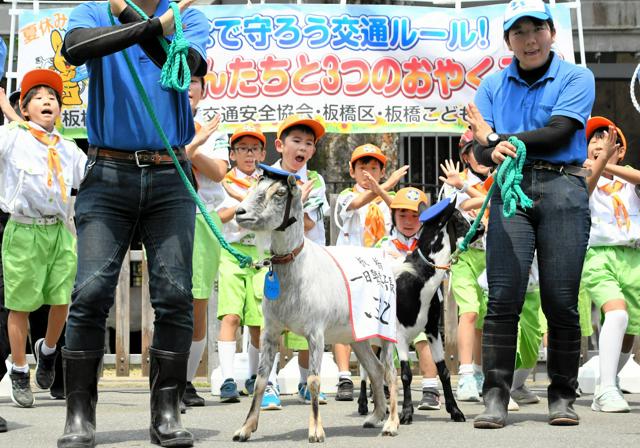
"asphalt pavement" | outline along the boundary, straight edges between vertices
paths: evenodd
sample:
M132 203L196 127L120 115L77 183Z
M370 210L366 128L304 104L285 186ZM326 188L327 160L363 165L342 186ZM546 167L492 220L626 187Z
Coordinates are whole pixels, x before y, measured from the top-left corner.
M357 448L396 447L474 448L487 447L560 447L601 448L605 446L624 448L640 446L640 394L625 395L631 406L631 412L626 414L609 414L597 413L590 410L592 395L585 395L577 400L576 408L581 418L581 424L576 427L551 427L546 422L547 403L545 383L533 383L529 386L543 398L539 404L522 406L520 411L510 413L507 427L499 430L478 430L473 428L471 421L484 407L479 403L458 403L468 419L464 424L451 422L444 408L438 411L415 411L413 424L401 426L397 437L384 437L380 435L381 427L374 429L362 429L363 417L358 415L356 402L338 402L330 395L329 404L319 407L326 435L325 446ZM151 447L148 434L149 414L148 385L144 379L131 380L115 378L101 380L97 416L97 442L100 447ZM65 413L64 402L50 399L47 392L37 391L35 408L25 409L16 407L8 397L0 397L0 415L8 421L8 432L0 434L0 447L54 447L64 425ZM205 407L189 409L182 422L195 434L195 447L224 447L239 446L232 440L233 432L242 425L250 404L248 397L235 404L222 404L203 387L198 387L207 401ZM298 447L307 445L307 429L310 407L300 402L293 396L283 396L283 410L261 412L258 430L246 444L250 447ZM421 395L418 381L412 386L415 407Z

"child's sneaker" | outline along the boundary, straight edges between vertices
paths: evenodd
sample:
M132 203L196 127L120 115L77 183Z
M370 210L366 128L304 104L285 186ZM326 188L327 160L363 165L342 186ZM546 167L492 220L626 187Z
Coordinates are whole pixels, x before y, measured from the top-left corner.
M422 399L418 407L419 410L440 410L441 407L439 399L439 393L437 389L433 388L423 388L422 391L423 392Z
M45 390L49 389L52 385L55 379L55 363L57 356L57 351L49 355L44 355L42 352L42 346L44 343L44 338L39 338L34 345L34 354L37 362L35 372L35 383L38 388Z
M308 404L311 402L311 395L310 391L307 387L307 383L298 383L298 396L301 401ZM327 399L324 393L320 392L319 394L318 401L321 405L327 404Z
M254 390L255 386L255 382L257 377L256 375L252 375L250 378L245 381L244 388L240 391L240 395L246 396L250 396L253 395Z
M261 410L281 410L282 408L279 392L279 387L274 385L270 382L268 382L265 391L262 401L261 406Z
M511 397L510 396L507 409L512 412L515 411L519 411L520 409L520 408L517 402Z
M26 408L34 406L34 398L30 384L30 373L17 372L12 369L9 376L10 376L12 388L11 391L11 399L17 406Z
M595 411L599 412L622 413L630 412L630 408L619 389L615 386L604 387L602 390L596 390L591 408Z
M353 401L354 397L353 391L354 387L353 383L351 379L347 377L341 377L338 384L337 388L336 399L338 401Z
M474 372L473 376L476 382L476 386L478 393L479 396L482 396L482 392L484 381L484 375L481 371L479 372Z
M525 386L527 385L523 385L517 389L511 390L510 394L512 399L519 404L534 404L539 402L540 398L534 393Z
M235 403L239 402L239 395L235 381L233 378L227 378L222 385L220 389L220 398L221 402L226 403Z
M456 394L459 401L475 402L479 402L479 391L478 393L476 378L472 375L462 375L459 380L457 389Z

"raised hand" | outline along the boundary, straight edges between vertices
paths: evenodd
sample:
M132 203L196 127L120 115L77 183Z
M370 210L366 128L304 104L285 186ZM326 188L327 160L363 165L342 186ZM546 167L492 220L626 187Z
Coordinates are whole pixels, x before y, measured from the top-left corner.
M394 188L398 183L407 173L409 169L409 165L405 165L391 173L386 182L381 185L381 188L388 191Z
M475 140L484 146L488 146L487 136L493 132L493 130L485 120L477 107L474 103L469 103L466 107L466 120L470 125L474 135Z
M460 175L460 169L458 161L454 164L453 160L449 159L445 160L444 164L440 164L440 167L444 175L445 176L439 176L439 180L455 188L460 189L463 187L464 183Z

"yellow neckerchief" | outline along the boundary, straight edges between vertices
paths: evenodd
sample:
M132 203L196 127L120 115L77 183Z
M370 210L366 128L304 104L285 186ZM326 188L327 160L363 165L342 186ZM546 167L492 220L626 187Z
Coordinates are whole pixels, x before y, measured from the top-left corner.
M629 231L631 222L630 221L628 212L621 198L616 194L623 188L624 184L617 180L598 187L602 191L612 197L612 205L618 228L625 226L627 231Z
M48 164L47 185L50 189L53 185L53 179L54 173L58 180L60 187L63 202L67 203L67 196L63 173L58 152L55 146L59 143L60 137L55 133L52 138L44 131L32 127L27 121L20 123L20 126L29 131L34 138L47 147L48 153Z
M233 183L245 189L250 188L256 181L255 177L251 176L247 176L243 178L239 178L236 173L236 168L231 169L225 176L225 180L228 182Z
M365 247L373 247L386 233L386 229L384 216L381 209L378 204L382 201L382 198L378 197L368 204L368 206L365 219L363 240ZM354 186L352 191L359 193L356 187Z

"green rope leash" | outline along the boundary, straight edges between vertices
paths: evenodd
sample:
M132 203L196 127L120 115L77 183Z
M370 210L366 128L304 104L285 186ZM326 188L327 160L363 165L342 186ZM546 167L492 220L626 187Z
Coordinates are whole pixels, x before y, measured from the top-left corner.
M161 71L161 85L166 89L172 89L181 92L187 91L190 83L190 71L187 62L188 49L190 44L183 34L183 27L179 8L176 3L170 1L169 6L173 11L175 26L175 33L173 39L169 45L163 36L158 36L159 42L167 54L167 59ZM149 20L147 14L130 0L126 0L127 4L133 8L144 20ZM110 8L109 9L109 17L113 20Z
M241 267L246 267L251 265L252 261L251 257L246 255L229 245L222 234L213 221L204 204L199 197L196 192L181 166L166 135L163 130L154 111L148 96L135 70L126 50L122 50L128 67L132 76L137 89L142 99L144 106L149 114L154 126L170 156L185 186L201 212L206 222L220 243L221 246L237 259ZM109 5L107 5L108 13L112 25L115 25L115 20L111 12ZM180 14L176 4L171 3L174 8L174 16L179 18ZM130 0L126 0L129 5L134 6ZM169 63L169 58L166 62Z
M515 214L518 204L523 208L530 208L534 205L532 201L522 190L520 184L523 178L522 169L526 160L526 147L524 143L517 138L512 136L507 140L516 147L516 158L508 157L499 165L495 180L491 186L475 219L466 235L456 250L452 255L452 263L455 263L461 253L467 250L471 241L475 235L489 202L495 188L496 184L500 187L503 201L503 217L510 218Z

